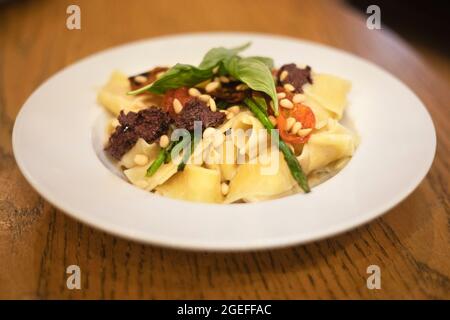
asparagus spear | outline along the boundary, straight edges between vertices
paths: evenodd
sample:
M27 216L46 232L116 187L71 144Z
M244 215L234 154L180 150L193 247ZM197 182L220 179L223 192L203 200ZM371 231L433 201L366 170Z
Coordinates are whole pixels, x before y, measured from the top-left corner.
M146 177L150 177L156 173L156 172L164 162L165 162L169 155L170 151L173 147L173 143L170 143L166 148L162 148L159 152L156 158L152 163L147 170Z
M182 148L185 149L182 159L177 168L177 171L183 171L190 157L194 150L194 146L196 146L197 145L198 137L192 133L190 135L190 139L185 138L183 139L183 143ZM190 150L186 149L185 148L190 142ZM186 141L185 143L184 141L185 139Z
M147 170L146 176L151 177L159 169L162 164L170 161L170 154L176 145L183 143L182 148L183 148L192 140L184 138L176 142L171 142L166 148L162 148L159 152L156 158L152 163ZM191 153L188 150L183 156L181 163L178 166L177 171L183 171L186 163Z
M291 150L286 143L278 137L278 149L282 152L290 170L292 175L301 188L307 193L311 191L306 177L297 159ZM274 125L273 125L269 119L261 110L255 102L249 98L245 98L244 102L268 131L275 129ZM278 131L275 131L277 136L279 135Z

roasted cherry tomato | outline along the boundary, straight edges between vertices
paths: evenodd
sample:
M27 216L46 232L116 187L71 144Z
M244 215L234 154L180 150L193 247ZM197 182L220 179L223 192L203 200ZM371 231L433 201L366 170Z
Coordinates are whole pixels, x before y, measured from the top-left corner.
M315 128L315 118L314 114L310 108L304 105L300 104L295 104L292 109L288 109L282 108L279 113L279 115L277 118L277 124L280 134L281 138L286 142L293 144L302 144L307 142L310 136L308 135L303 137L295 134L289 133L286 129L287 118L292 117L302 124L302 129L311 128Z
M189 95L187 87L180 87L180 88L168 90L165 94L163 100L163 105L165 109L165 111L168 111L171 115L175 115L175 112L173 108L173 102L175 98L179 100L183 106L190 100L194 98Z

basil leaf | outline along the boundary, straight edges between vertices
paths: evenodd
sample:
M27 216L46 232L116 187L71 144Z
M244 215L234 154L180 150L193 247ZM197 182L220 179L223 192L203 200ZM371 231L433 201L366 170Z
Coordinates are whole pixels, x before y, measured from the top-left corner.
M248 85L251 89L263 92L269 95L273 102L273 110L276 116L278 113L278 102L274 79L270 70L266 64L259 59L254 57L240 58L235 56L226 60L224 64L230 75Z
M156 94L162 94L170 89L174 89L185 86L193 86L212 77L213 73L212 69L225 59L235 56L237 53L249 47L251 43L249 42L241 46L229 49L222 47L214 48L208 51L204 57L199 67L185 64L177 64L166 72L162 77L154 82L136 90L128 92L129 95L134 95L149 91Z
M267 116L268 114L267 110L268 108L265 98L260 96L254 96L253 99L256 103L260 110Z
M237 70L238 66L238 62L241 58L237 56L234 56L224 60L222 63L223 67L225 71L225 74L228 74L232 76L237 79L238 79L236 75L238 72Z
M167 90L179 88L184 86L191 87L213 77L213 70L216 66L220 67L219 72L222 76L227 73L247 84L251 89L264 92L272 98L274 107L275 114L278 114L278 103L275 86L270 69L273 67L273 60L269 58L256 56L255 57L241 58L236 54L250 46L250 42L241 46L229 49L222 47L214 48L208 51L198 67L185 64L177 64L166 72L161 78L148 85L127 93L130 95L135 95L147 91L157 94L164 94Z
M252 56L247 58L251 58L259 60L265 64L269 69L272 69L274 67L274 63L273 59L269 57L259 56Z
M185 86L190 87L195 85L212 77L213 73L211 69L206 69L204 70L191 65L183 64L177 64L167 71L161 78L150 84L134 91L128 92L129 95L133 95L141 93L147 91L157 94L161 94L165 93L168 89L174 89Z
M240 52L248 48L252 44L249 42L241 46L229 49L228 48L220 47L210 49L205 55L202 61L199 66L200 69L211 69L218 65L221 62L226 59L236 55Z

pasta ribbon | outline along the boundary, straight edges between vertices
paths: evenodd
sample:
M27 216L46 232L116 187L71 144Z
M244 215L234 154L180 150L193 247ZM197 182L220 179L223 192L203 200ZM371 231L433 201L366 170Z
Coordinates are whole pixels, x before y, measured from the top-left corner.
M347 95L351 87L351 83L348 81L338 77L326 74L313 74L313 85L305 85L303 89L306 96L310 103L318 107L317 103L323 108L333 113L338 120L342 118L344 109L347 104ZM324 117L320 113L319 118ZM317 110L319 113L323 110Z
M220 174L217 170L213 170L193 165L188 164L183 171L174 176L165 183L156 188L156 191L162 195L172 198L197 202L216 203L221 203L223 198L222 196L220 184L221 183Z
M230 187L229 192L225 200L225 203L232 203L240 200L245 201L251 201L252 199L275 198L291 191L296 182L292 176L282 154L276 150L269 159L268 164L262 164L260 160L255 164L246 163L239 165L236 174L230 183ZM277 169L270 174L263 174L264 170L272 166ZM278 160L278 165L273 161Z
M136 112L146 108L150 105L160 105L161 100L158 96L148 94L135 96L127 95L127 94L131 89L128 77L120 71L114 71L111 75L107 83L99 91L97 97L98 102L117 117L122 110L126 113L130 111Z
M155 143L149 144L141 138L139 138L133 148L128 151L122 158L119 163L119 165L129 169L136 166L136 164L134 160L136 156L141 154L148 157L150 163L154 161L159 151L159 146Z
M349 130L333 119L329 119L327 125L323 128L312 134L308 142L304 146L302 152L299 157L297 157L305 173L308 174L314 170L325 166L336 160L346 157L352 156L358 143L357 137Z

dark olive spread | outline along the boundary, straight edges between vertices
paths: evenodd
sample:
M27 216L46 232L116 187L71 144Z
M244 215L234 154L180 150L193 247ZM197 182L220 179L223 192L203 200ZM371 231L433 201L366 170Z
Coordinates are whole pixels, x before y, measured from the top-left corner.
M227 116L221 112L215 112L211 111L209 107L207 107L206 103L198 99L192 99L187 102L180 113L174 116L174 123L176 128L182 128L186 129L190 131L194 130L194 121L201 121L203 129L210 127L216 127L222 124Z
M243 102L245 98L249 96L250 92L250 90L245 90L237 91L236 86L241 82L229 82L231 83L222 84L220 88L219 88L211 94L213 96L220 100L221 100L229 104L237 104Z
M201 121L203 129L210 127L216 127L223 123L226 117L224 113L220 112L213 112L205 103L198 99L191 99L185 105L179 114L172 114L154 106L147 108L136 113L131 111L126 114L122 111L118 117L119 125L112 134L105 149L110 155L118 160L135 145L136 141L140 138L144 139L148 143L152 143L168 132L170 124L173 123L175 128L182 128L190 131L194 130L194 121Z
M122 110L118 118L120 125L116 127L115 131L113 132L105 149L111 156L117 159L121 159L122 156L133 147L139 138L143 138L148 143L152 143L168 131L171 120L169 114L156 107L150 107L136 113L131 111L125 114Z
M156 67L151 70L137 75L132 76L128 78L129 82L130 82L131 90L136 90L149 84L155 81L159 73L167 71L169 69L166 67Z
M287 64L282 66L278 71L277 77L278 79L278 84L282 86L286 84L291 84L294 88L294 92L299 93L303 93L302 87L307 83L312 84L311 67L307 66L304 68L299 68L293 63ZM285 77L280 76L286 70Z

